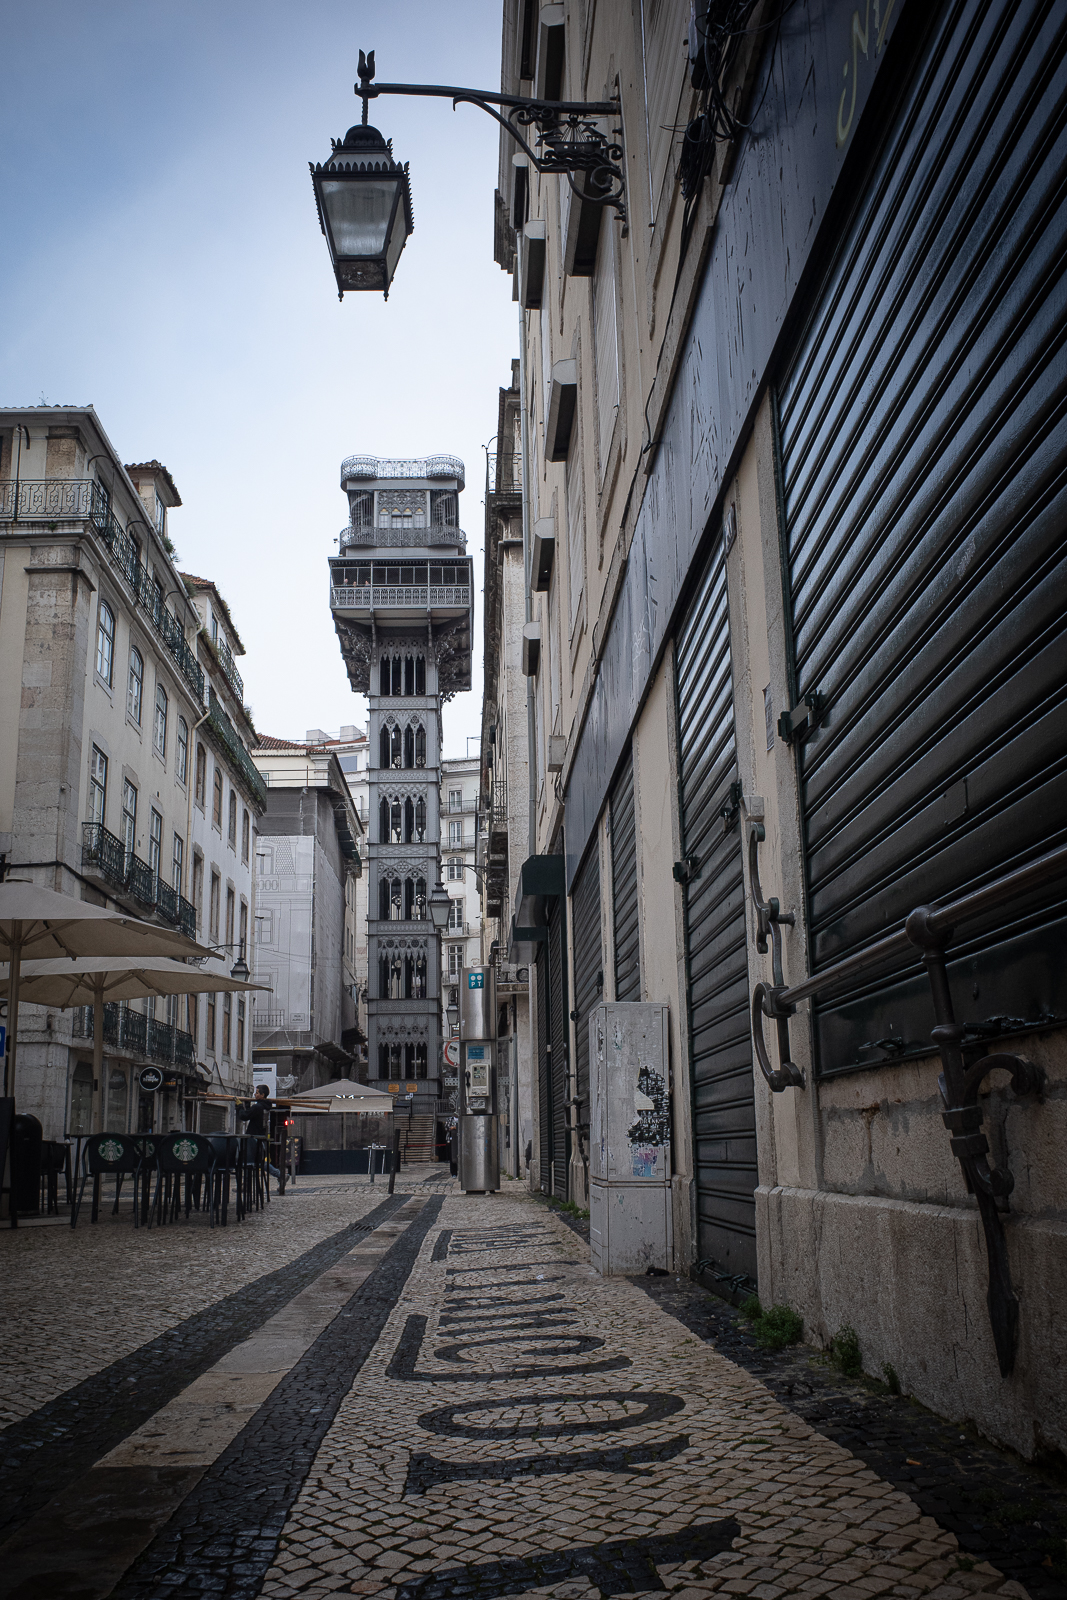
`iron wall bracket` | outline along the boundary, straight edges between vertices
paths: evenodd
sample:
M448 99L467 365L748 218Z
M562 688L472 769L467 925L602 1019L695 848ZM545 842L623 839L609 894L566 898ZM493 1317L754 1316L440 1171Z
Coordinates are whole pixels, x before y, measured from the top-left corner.
M359 81L354 91L363 101L363 119L366 124L368 101L382 95L394 95L451 99L454 108L460 104L472 104L493 118L513 139L539 173L565 176L573 192L587 202L612 207L622 220L626 220L622 130L616 127L609 136L600 131L593 118L621 117L619 100L596 102L558 102L452 86L373 83L375 69L374 52L359 53ZM521 130L537 130L532 145ZM581 187L575 182L575 174L583 179Z
M1006 1200L1014 1186L1014 1177L1008 1168L988 1166L989 1143L981 1128L983 1113L978 1103L979 1090L988 1075L995 1070L1008 1071L1015 1095L1032 1095L1041 1088L1041 1071L1022 1057L1004 1053L982 1054L973 1060L974 1044L969 1049L964 1042L971 1029L955 1020L944 952L952 937L953 929L938 931L931 925L929 907L919 907L910 914L905 923L906 935L920 950L930 980L936 1023L931 1035L940 1052L943 1070L938 1080L952 1152L961 1165L968 1188L976 1198L984 1234L989 1268L987 1307L1000 1369L1005 1378L1013 1371L1017 1343L1019 1307L1011 1281L1005 1234L997 1202Z
M758 1064L772 1092L780 1092L789 1087L806 1087L804 1071L792 1061L788 1019L795 1014L796 1006L782 997L786 990L782 966L781 925L795 926L795 914L781 912L777 897L764 898L759 876L758 847L766 839L763 823L752 822L749 836L749 864L751 889L756 919L756 947L761 954L771 949L773 984L758 983L753 990L751 1011L753 1040ZM763 1017L776 1021L779 1066L775 1067L770 1058L763 1032Z

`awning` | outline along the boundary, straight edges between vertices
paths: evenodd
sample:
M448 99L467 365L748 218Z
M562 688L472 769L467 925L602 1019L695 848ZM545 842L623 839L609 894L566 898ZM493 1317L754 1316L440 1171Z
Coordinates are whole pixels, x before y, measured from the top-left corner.
M547 939L548 901L565 895L565 869L563 855L536 855L527 858L520 869L515 895L508 949L508 962L530 962L535 958L537 945Z

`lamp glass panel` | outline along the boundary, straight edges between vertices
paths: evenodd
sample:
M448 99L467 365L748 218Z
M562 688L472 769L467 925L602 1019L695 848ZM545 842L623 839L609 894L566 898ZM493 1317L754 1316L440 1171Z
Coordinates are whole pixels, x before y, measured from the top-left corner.
M398 179L384 175L380 178L352 180L322 178L322 195L337 258L355 258L381 255L384 250Z

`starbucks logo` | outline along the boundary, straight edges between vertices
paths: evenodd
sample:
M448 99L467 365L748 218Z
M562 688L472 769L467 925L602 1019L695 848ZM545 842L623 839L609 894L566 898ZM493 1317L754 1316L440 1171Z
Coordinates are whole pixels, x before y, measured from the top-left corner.
M198 1146L188 1139L177 1141L173 1147L173 1155L176 1160L183 1163L188 1163L194 1160L198 1153Z
M118 1161L124 1155L124 1149L122 1144L112 1139L101 1141L98 1147L98 1155L101 1160L108 1162Z

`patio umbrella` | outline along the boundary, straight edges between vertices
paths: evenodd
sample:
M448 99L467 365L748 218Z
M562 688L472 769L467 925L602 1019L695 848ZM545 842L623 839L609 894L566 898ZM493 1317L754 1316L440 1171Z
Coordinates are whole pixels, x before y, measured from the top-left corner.
M176 930L163 928L28 882L9 879L0 883L0 957L10 961L8 1062L5 1077L5 1093L14 1096L17 1058L17 1030L21 971L24 954L32 958L125 957L209 956L212 952ZM93 1041L98 1083L102 1075L102 1026Z
M99 1085L100 1108L103 1100L103 1008L104 1002L208 992L246 992L270 989L265 985L233 979L225 973L203 970L172 958L106 957L91 956L68 959L29 960L22 963L19 988L21 1000L62 1009L90 1004L94 1009L94 1081ZM9 992L10 973L0 976L0 995ZM94 1094L94 1123L98 1105Z

